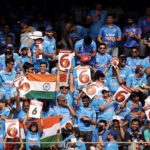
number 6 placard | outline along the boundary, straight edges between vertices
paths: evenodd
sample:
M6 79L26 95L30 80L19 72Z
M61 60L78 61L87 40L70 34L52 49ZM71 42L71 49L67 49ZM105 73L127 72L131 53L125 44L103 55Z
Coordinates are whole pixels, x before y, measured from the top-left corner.
M29 113L29 117L34 118L40 118L40 114L42 110L43 104L43 103L36 100L31 100L30 104Z
M128 99L131 94L132 91L128 88L125 86L124 85L120 86L120 87L114 95L113 98L116 102L121 103Z
M77 74L78 84L80 85L84 85L88 84L91 80L90 68L80 68L78 69L77 70Z
M19 120L17 119L6 119L5 124L6 137L9 138L14 138L19 137Z
M59 60L58 60L61 71L62 70L70 69L71 65L71 52L69 51L64 51L62 49L59 53Z

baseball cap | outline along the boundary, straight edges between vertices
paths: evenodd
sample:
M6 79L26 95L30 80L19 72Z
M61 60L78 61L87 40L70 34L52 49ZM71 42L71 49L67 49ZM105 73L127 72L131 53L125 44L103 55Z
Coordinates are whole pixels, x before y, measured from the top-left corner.
M52 31L53 29L53 27L51 26L47 26L45 31L48 32Z
M118 57L121 58L126 58L127 56L123 54L122 54Z
M23 23L27 25L29 24L29 19L27 18L23 18L18 22Z
M60 88L63 87L69 87L69 84L66 82L62 82L60 86Z
M108 134L112 135L115 139L116 138L118 137L118 134L116 130L110 130Z
M83 62L88 62L90 59L91 58L87 55L83 55L80 57L80 61Z
M118 120L120 123L121 119L120 116L119 116L116 115L111 118L114 120Z

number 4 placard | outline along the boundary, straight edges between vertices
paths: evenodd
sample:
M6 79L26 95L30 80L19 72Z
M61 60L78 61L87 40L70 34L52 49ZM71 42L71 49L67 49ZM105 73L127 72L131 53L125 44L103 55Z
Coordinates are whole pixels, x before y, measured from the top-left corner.
M43 103L36 100L31 100L30 104L29 113L29 117L36 118L40 118L40 114L42 110L43 104Z

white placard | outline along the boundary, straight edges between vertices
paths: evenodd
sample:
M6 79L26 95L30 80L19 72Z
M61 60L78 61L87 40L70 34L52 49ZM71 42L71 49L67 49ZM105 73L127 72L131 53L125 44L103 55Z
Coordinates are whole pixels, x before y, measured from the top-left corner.
M113 98L117 103L121 103L128 99L131 94L132 91L128 88L125 86L123 85L119 87L119 88L114 95Z
M145 111L146 117L147 115L147 120L150 120L150 109L149 109Z
M17 119L6 119L5 123L5 127L6 137L9 138L14 138L19 137L19 120Z
M90 68L87 68L84 67L77 69L77 73L78 85L84 85L88 84L91 80L91 77Z
M90 84L85 88L83 88L83 90L86 94L87 95L92 99L96 94L98 94L99 91L103 89L103 87L98 84L99 83L94 82Z
M23 96L28 93L31 89L31 87L28 80L27 79L24 75L22 75L20 76L14 80L14 84L16 88L17 87L19 90L21 95Z
M119 59L116 57L112 57L111 62L110 62L113 67L116 67L119 63Z
M29 110L29 117L34 118L40 118L40 114L42 110L43 104L44 103L36 100L31 100Z
M64 70L72 68L71 67L71 59L72 55L70 51L62 51L62 49L59 53L59 57L58 62L61 70Z

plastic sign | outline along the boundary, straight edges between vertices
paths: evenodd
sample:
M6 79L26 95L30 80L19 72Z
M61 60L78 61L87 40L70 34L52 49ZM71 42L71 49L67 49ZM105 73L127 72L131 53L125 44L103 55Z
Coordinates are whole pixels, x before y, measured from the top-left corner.
M9 138L14 138L19 137L19 120L17 119L6 119L5 124L6 137Z
M70 69L71 67L71 59L72 55L70 51L61 50L59 53L59 60L58 60L61 71L62 70Z
M34 118L40 118L41 111L42 111L43 104L44 103L36 100L31 100L29 110L29 117Z
M77 69L77 73L78 85L84 85L88 84L91 80L91 77L90 68L84 68L86 67L82 68L84 67Z
M132 91L128 88L126 86L122 85L122 87L121 85L115 94L114 94L113 98L116 102L121 103L128 99L131 94Z

